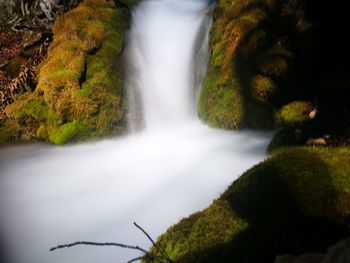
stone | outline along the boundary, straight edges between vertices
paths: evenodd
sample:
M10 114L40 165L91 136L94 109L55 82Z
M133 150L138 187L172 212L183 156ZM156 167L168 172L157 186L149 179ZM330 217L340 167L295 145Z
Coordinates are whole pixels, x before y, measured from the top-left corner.
M325 146L326 144L326 140L323 138L311 138L307 140L306 144L308 145L321 146Z

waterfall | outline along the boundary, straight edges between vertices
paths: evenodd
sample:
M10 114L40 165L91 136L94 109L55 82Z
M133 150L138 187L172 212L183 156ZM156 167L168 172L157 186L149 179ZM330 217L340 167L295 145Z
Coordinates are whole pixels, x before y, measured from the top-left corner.
M211 8L206 1L190 0L185 1L171 0L165 0L160 3L156 1L148 1L142 2L133 14L133 23L129 38L129 44L127 52L127 61L129 61L129 70L127 87L129 96L129 126L131 130L152 129L168 126L180 125L185 122L192 121L196 118L195 93L201 83L205 73L208 56L208 37L211 18Z
M127 84L129 99L129 111L130 129L140 131L121 138L114 138L93 143L56 147L43 144L19 145L0 148L0 250L2 263L104 263L125 262L140 255L138 252L116 248L78 247L49 253L49 248L61 244L83 240L101 242L115 242L138 245L147 249L151 244L133 225L134 221L141 224L154 239L180 219L206 207L236 178L246 170L263 159L270 134L247 131L234 132L212 129L204 125L197 119L195 94L199 89L205 73L208 56L208 33L210 22L211 7L205 0L149 0L141 2L133 14L133 22L125 55L129 62Z

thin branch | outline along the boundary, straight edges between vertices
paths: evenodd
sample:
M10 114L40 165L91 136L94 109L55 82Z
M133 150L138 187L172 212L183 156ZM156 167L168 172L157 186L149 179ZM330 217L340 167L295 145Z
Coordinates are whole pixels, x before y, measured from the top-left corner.
M112 246L124 248L128 249L137 250L144 253L144 255L133 259L127 262L130 263L144 259L148 259L152 261L157 260L161 260L161 262L174 263L169 257L163 248L156 244L154 241L146 231L140 226L136 223L134 221L134 224L138 229L142 231L151 242L156 249L156 254L151 253L144 249L138 246L135 246L118 243L112 242L107 242L103 243L86 241L80 241L68 244L59 245L55 247L50 248L50 251L54 251L60 249L68 248L80 245L99 246ZM161 252L159 256L157 252Z
M167 253L162 247L162 246L156 244L155 242L145 230L135 222L134 223L134 224L137 228L143 232L146 237L150 240L153 245L157 250L158 251L162 252L161 253L168 262L173 262L169 257Z
M147 255L151 254L150 253L144 249L143 249L138 246L127 245L118 243L110 242L101 243L95 242L83 241L79 241L73 243L61 245L55 246L57 247L50 248L50 251L53 251L59 249L68 248L80 245L100 246L114 246L129 249L137 250L142 252L146 254Z
M156 248L156 244L155 242L145 230L135 222L134 223L134 224L138 229L142 231L151 242Z

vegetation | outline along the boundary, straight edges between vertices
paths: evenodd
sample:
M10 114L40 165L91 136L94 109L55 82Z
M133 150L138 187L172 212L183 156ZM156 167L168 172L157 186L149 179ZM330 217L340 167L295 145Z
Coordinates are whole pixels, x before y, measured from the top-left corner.
M6 114L21 126L25 126L31 136L43 140L57 144L99 136L106 136L119 133L123 130L126 105L123 88L123 75L121 54L123 49L124 41L123 32L128 28L128 10L123 7L116 7L114 1L85 0L76 8L57 18L53 27L54 40L50 46L47 59L40 66L40 73L38 79L38 85L33 93L18 96L13 103L6 108ZM129 6L137 1L122 1Z
M301 147L281 150L271 158L247 171L237 180L208 208L201 212L194 214L168 229L168 231L158 239L157 244L162 246L175 262L273 262L277 254L298 253L304 253L308 251L325 251L327 247L348 234L343 224L350 215L350 163L350 148L311 148Z

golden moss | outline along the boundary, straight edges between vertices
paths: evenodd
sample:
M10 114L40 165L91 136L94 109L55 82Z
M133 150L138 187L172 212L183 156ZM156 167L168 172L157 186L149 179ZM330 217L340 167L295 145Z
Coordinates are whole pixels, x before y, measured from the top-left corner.
M33 94L19 97L13 105L8 109L8 113L19 121L25 122L28 118L33 120L35 124L31 126L31 134L41 139L57 144L97 136L107 136L111 134L119 133L123 130L125 110L121 56L124 43L124 32L127 28L129 17L124 7L116 7L114 1L110 0L99 1L95 0L85 0L76 8L57 18L53 27L54 40L50 46L47 59L41 64L37 88ZM125 4L129 5L136 4L136 1L126 1Z
M264 102L268 102L270 97L271 97L276 90L277 88L275 84L270 78L261 75L257 75L251 79L250 88L251 86L253 96L258 100Z
M21 128L16 121L6 118L1 120L0 121L0 144L5 143L9 141L16 141L20 139L22 133L22 129Z

